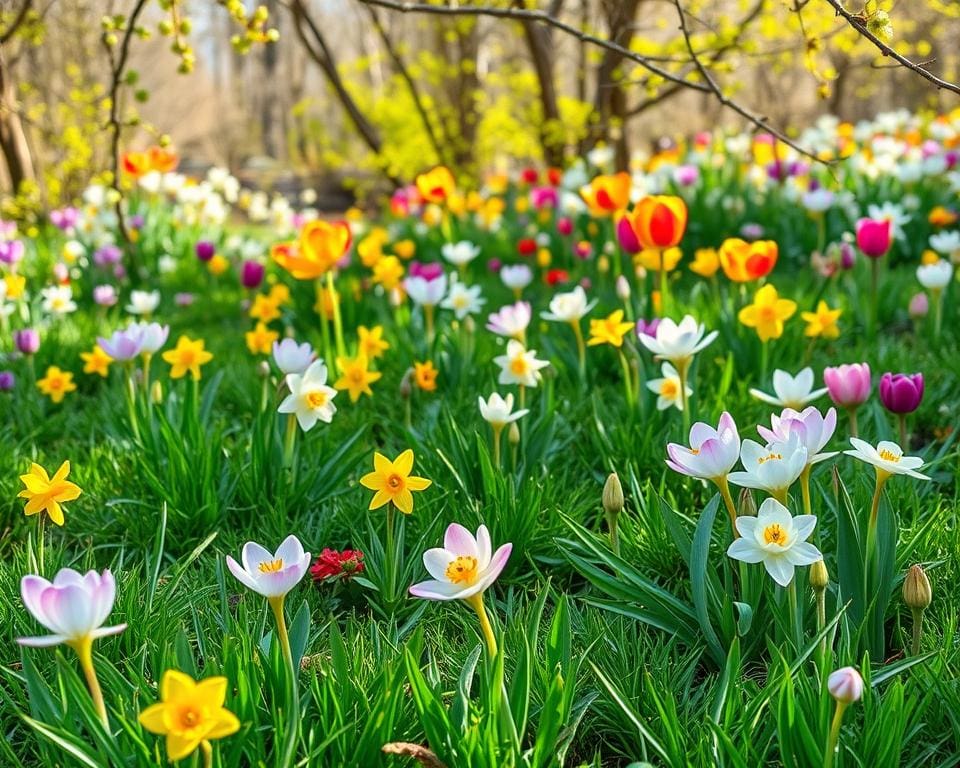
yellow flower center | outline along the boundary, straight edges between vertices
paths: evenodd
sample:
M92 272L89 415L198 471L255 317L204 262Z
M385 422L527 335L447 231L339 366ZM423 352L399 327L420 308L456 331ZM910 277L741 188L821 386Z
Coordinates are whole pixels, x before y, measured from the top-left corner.
M900 462L901 457L886 449L879 451L880 458L886 461L896 463Z
M404 488L404 479L399 474L393 473L386 478L386 487L393 492L398 492Z
M666 379L661 385L660 393L663 397L672 399L676 397L678 390L677 383L671 379Z
M517 376L525 376L528 371L528 365L526 360L523 356L519 356L510 361L510 369L513 374Z
M184 349L180 351L179 357L180 359L179 361L181 365L188 367L194 363L195 359L195 352L191 349Z
M327 402L327 396L325 392L321 391L315 391L307 393L306 397L307 405L312 409L318 409L323 407Z
M782 529L780 525L776 523L768 526L764 529L764 539L767 544L776 544L782 547L786 545L789 538L787 533Z
M182 729L190 729L195 727L201 721L201 713L191 706L182 706L177 713L177 719Z
M478 563L477 558L470 556L459 556L448 565L445 574L448 580L453 583L469 586L476 583Z
M699 455L701 449L697 448L690 448L690 453L694 455Z
M282 558L279 558L272 561L267 561L261 562L258 566L258 570L262 573L276 573L282 570L284 563Z
M357 384L363 383L364 377L364 373L362 369L358 367L354 367L350 369L347 375L348 379L354 383Z
M759 457L757 461L761 465L766 462L772 460L782 460L782 454L778 453L772 453L772 452L766 456Z
M49 382L49 386L51 390L57 390L61 389L64 385L64 380L60 377L53 377L48 380Z

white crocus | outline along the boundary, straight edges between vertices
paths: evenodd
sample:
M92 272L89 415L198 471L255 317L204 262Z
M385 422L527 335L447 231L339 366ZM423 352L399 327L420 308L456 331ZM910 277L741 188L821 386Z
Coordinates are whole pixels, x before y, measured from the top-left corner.
M132 290L130 297L130 302L126 307L126 311L132 314L143 315L150 315L156 310L160 302L160 295L159 291L150 291Z
M529 266L522 264L503 266L500 271L500 276L503 283L507 288L516 291L520 291L531 283L533 278L533 273Z
M282 598L294 588L302 579L310 566L311 554L305 551L297 537L291 534L281 544L273 554L256 542L246 542L241 553L241 564L230 556L226 557L227 566L234 577L249 589L271 600Z
M512 305L506 305L496 312L489 315L486 327L497 335L522 341L532 316L530 303L519 301Z
M681 393L681 386L685 386L687 399L694 392L689 385L682 385L678 372L670 363L664 362L661 369L664 377L651 380L647 382L647 388L657 394L657 410L665 410L673 406L682 411L685 400Z
M508 343L505 355L495 357L494 361L501 369L498 379L498 384L516 384L521 386L536 387L541 377L540 370L549 365L548 361L536 359L536 350L528 350L517 340L511 339Z
M53 314L62 315L70 313L76 310L77 306L72 297L72 288L68 285L50 286L42 289L41 293L43 297L42 307L45 312Z
M836 456L838 452L822 452L836 430L836 411L832 406L824 416L812 405L800 412L791 408L785 408L779 416L774 413L771 417L771 429L759 424L757 429L761 436L770 443L779 442L787 442L795 433L807 452L807 467Z
M403 282L404 289L412 301L418 305L426 307L433 307L440 303L447 291L447 278L445 274L441 275L431 280L419 276L407 277Z
M960 231L948 231L940 232L930 236L929 241L930 247L934 250L943 255L949 256L956 252L960 252Z
M489 423L496 433L507 425L518 420L528 413L528 409L513 410L514 399L512 393L508 393L505 398L495 392L485 401L482 396L477 399L482 418Z
M451 285L448 296L441 303L442 308L453 310L457 319L462 320L469 315L476 314L481 310L486 301L481 295L481 289L480 285L469 286L459 281L454 281Z
M760 489L785 502L789 488L797 480L807 464L807 451L800 441L799 435L791 434L787 442L776 441L764 446L747 438L741 445L741 461L745 470L729 473L729 482L742 487Z
M928 476L917 471L924 463L922 457L904 456L902 448L898 445L890 441L882 441L875 447L860 439L851 437L850 441L853 446L853 450L846 450L845 454L875 466L879 476L888 477L892 475L906 475L923 480L930 480Z
M705 335L705 326L699 323L690 315L686 315L678 325L670 318L663 318L658 325L655 337L644 334L639 335L639 339L644 346L655 355L657 359L671 362L679 372L685 374L687 366L695 354L707 347L718 335L717 330Z
M818 520L814 515L792 516L787 508L776 499L768 498L761 505L756 516L740 516L736 518L737 529L741 536L733 541L726 552L731 558L748 563L762 563L770 576L782 587L787 587L793 579L795 567L809 565L822 559L822 555L816 547L806 541L812 533Z
M826 394L828 390L824 388L813 390L814 380L813 368L808 367L803 369L795 376L791 376L788 372L778 369L773 372L773 385L775 396L770 395L756 389L751 388L749 392L752 396L768 404L784 408L790 408L798 411L803 409L807 404Z
M462 241L455 243L447 243L442 246L441 251L443 258L452 264L460 268L464 267L480 255L481 251L480 247L468 241Z
M493 552L490 536L485 525L480 526L475 537L465 527L454 523L446 529L443 547L431 548L423 553L423 564L433 579L409 587L410 594L420 598L445 601L456 600L469 600L475 596L480 595L494 583L506 565L512 550L512 544L506 543Z
M918 280L924 288L933 291L943 290L949 283L953 274L953 266L950 262L943 259L940 259L931 264L925 264L918 267L916 271L916 275Z
M544 312L540 315L547 320L559 322L576 323L584 317L592 308L596 304L596 300L588 302L586 294L582 286L577 286L573 291L557 294L551 299L548 312Z
M314 351L311 345L306 342L299 344L292 338L286 338L281 341L272 343L272 355L275 363L283 374L303 374L310 365L314 357Z
M304 431L308 431L319 421L330 423L337 409L333 402L338 390L326 385L327 370L323 360L315 360L303 374L291 373L287 375L286 380L290 393L281 403L278 409L278 413L294 414L300 426Z

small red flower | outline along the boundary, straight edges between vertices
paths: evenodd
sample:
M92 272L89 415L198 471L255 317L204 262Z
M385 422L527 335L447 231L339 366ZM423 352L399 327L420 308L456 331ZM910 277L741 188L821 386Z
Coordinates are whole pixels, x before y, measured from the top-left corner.
M533 238L524 238L519 241L517 246L518 252L521 256L530 256L536 253L538 246L536 240Z
M547 170L547 181L551 186L558 187L562 180L562 170L556 167L552 167Z
M550 269L546 275L546 281L548 285L553 286L559 284L569 282L569 275L567 271L562 269Z
M538 172L535 168L529 167L522 170L521 179L524 184L531 185L537 183L539 176Z
M325 547L310 570L314 581L321 582L341 576L347 579L364 571L363 555L362 551L346 549L340 552Z

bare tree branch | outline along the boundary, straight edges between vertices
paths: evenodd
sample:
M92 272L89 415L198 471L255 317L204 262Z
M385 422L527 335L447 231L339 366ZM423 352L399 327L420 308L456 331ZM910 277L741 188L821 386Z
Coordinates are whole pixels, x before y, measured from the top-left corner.
M884 56L892 59L902 66L914 72L935 85L938 88L960 94L960 85L944 80L925 69L923 65L929 62L916 63L896 52L867 29L866 19L861 15L853 14L846 10L839 0L827 0L839 16L843 17L860 35L872 43L880 52Z
M28 12L32 8L33 0L25 0L23 4L19 9L16 16L2 33L0 33L0 45L4 44L10 40L24 22Z
M720 104L740 115L759 128L769 133L801 154L817 162L824 162L820 157L795 142L778 129L772 126L768 119L749 110L725 95L719 85L694 49L686 19L686 15L681 4L681 0L674 0L674 4L677 10L682 35L687 49L695 66Z

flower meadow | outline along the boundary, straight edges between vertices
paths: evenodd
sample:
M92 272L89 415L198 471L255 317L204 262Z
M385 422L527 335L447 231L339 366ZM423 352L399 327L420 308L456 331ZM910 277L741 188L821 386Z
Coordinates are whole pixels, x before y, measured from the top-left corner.
M960 262L960 111L935 117L893 112L853 125L824 117L800 137L822 160L812 162L770 136L715 132L634 160L630 172L614 173L603 147L562 169L521 166L472 181L429 167L377 207L320 217L308 191L295 200L247 190L225 170L190 178L168 146L125 155L123 192L92 184L75 207L0 227L0 474L2 627L0 764L12 766L448 766L953 766L960 763L957 503L960 322L955 269Z

